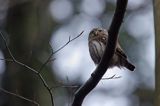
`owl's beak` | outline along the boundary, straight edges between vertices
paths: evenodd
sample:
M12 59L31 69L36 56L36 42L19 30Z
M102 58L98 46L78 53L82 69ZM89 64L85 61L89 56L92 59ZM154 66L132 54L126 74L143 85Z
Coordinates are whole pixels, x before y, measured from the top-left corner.
M96 30L95 35L97 35L97 31Z

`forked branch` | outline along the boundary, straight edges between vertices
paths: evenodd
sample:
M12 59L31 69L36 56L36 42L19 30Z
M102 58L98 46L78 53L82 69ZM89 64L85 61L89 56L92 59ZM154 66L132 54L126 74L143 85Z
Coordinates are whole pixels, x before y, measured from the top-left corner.
M44 66L48 63L52 56L54 54L58 52L68 45L69 43L81 36L84 31L83 30L80 34L73 38L71 39L69 36L69 41L66 43L64 45L54 52L53 53L53 49L51 54L46 61L42 66L39 71L35 70L34 68L30 67L27 65L21 62L20 62L17 60L16 59L13 55L8 46L5 38L4 37L3 33L0 31L0 35L2 38L8 51L11 58L12 59L0 59L0 60L4 60L9 62L13 62L23 67L24 67L30 71L31 71L36 75L37 75L43 84L46 89L49 93L50 94L51 102L52 106L54 106L53 96L52 91L52 87L49 87L49 86L43 77L41 73L40 73ZM15 94L11 92L5 90L1 88L0 90L4 92L5 93L10 94L14 96L27 101L33 103L37 105L39 105L38 103L32 100L26 98L17 94Z

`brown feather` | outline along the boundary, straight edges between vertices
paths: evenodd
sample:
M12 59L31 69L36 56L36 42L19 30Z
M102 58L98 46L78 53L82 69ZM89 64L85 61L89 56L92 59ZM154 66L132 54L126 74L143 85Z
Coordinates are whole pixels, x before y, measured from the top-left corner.
M90 32L88 40L89 40L89 50L91 57L95 64L99 64L100 61L102 57L105 50L106 44L107 46L108 35L109 37L107 30L100 28L96 28L94 29ZM120 68L121 67L125 67L131 71L133 71L135 68L134 64L133 66L129 61L128 63L127 57L123 50L117 41L117 46L114 54L109 66L110 68L116 66Z

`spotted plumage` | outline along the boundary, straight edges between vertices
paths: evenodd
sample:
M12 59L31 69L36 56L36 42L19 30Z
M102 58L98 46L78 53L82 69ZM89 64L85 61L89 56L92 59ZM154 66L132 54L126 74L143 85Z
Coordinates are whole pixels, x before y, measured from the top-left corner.
M89 40L88 46L89 44L89 49L90 55L95 64L99 64L100 61L102 57L105 50L106 45L108 40L108 34L107 30L106 30L102 28L95 28L89 33L88 42ZM133 71L135 68L135 66L130 63L127 59L127 57L123 50L122 49L118 42L117 41L116 49L112 59L111 59L109 67L111 68L112 67L116 66L120 68L121 67L125 67L131 71Z

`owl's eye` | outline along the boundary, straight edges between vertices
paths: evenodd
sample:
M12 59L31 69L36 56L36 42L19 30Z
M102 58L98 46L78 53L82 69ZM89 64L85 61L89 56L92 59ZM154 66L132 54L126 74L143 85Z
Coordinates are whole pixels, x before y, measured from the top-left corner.
M90 33L91 36L96 36L96 33L93 29Z
M93 34L95 31L92 30L90 33Z
M104 30L99 30L99 32L102 32Z

